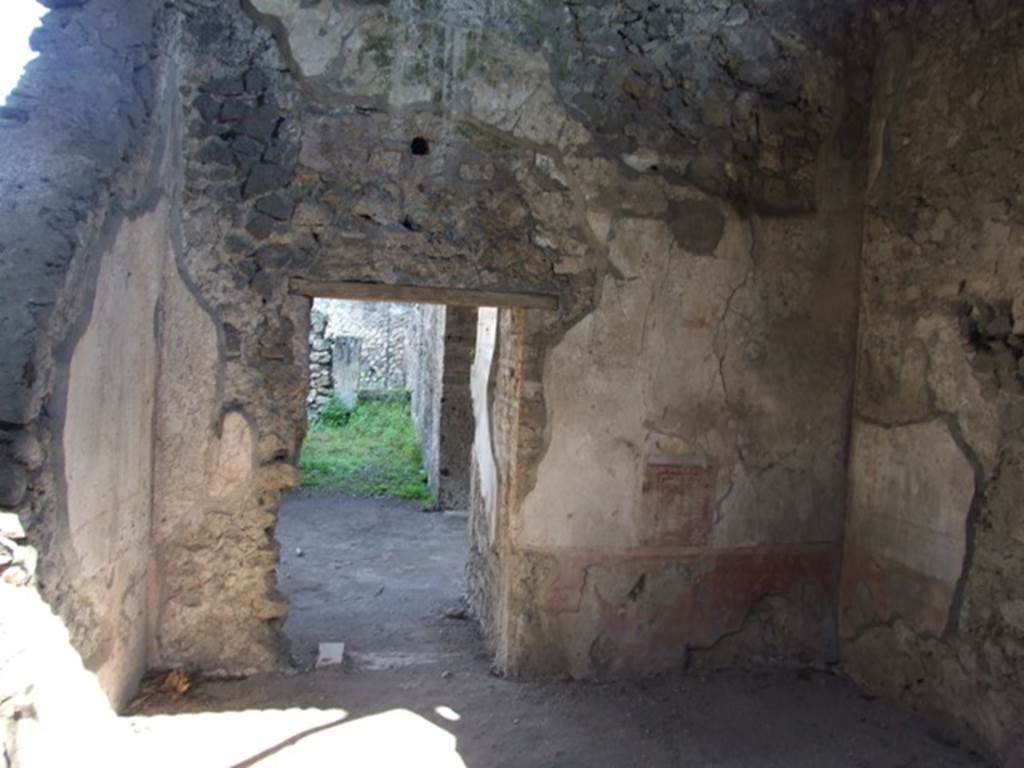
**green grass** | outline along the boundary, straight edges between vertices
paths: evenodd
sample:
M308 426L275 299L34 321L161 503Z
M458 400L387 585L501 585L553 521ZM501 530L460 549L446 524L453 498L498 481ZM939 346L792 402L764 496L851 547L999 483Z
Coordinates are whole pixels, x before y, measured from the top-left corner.
M361 403L344 418L338 418L335 407L329 411L333 416L327 421L312 418L300 459L304 487L312 488L331 488L351 496L392 496L429 502L433 501L422 464L421 447L411 418L408 401L370 401Z

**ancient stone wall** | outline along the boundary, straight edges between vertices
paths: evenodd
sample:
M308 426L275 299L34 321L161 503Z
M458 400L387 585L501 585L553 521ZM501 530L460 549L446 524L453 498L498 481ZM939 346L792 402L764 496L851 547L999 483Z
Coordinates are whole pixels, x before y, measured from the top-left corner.
M307 405L311 411L316 411L329 401L334 393L333 360L333 345L326 335L328 323L326 315L314 309L311 315L309 342L310 351L309 360L309 391L307 397Z
M281 492L298 482L296 461L305 430L310 300L289 296L280 270L287 270L291 252L284 243L267 244L255 254L252 237L267 239L285 212L279 190L290 182L299 151L291 125L282 121L286 98L272 81L283 65L270 32L260 32L236 5L181 1L183 69L189 73L182 91L185 104L183 244L178 265L182 281L162 307L167 335L161 351L153 505L153 533L156 556L151 666L190 664L209 670L239 673L284 665L287 656L278 627L288 607L275 588L276 545L272 533Z
M1024 95L1020 79L1024 11L1017 2L911 3L905 13L886 13L875 79L862 287L861 331L850 467L851 496L841 594L841 639L848 670L868 688L970 725L1008 765L1024 764L1024 679L1024 516L1021 512L1024 404L1020 361L1024 352L1024 213L1024 161L1020 149Z
M500 580L499 541L497 526L498 488L497 468L494 455L491 409L494 402L493 391L496 360L498 313L497 308L479 308L476 341L470 379L474 427L470 472L470 501L469 546L466 571L466 587L468 599L491 647L497 648L498 619L499 609L495 595L501 595Z
M452 510L467 510L469 506L470 466L471 450L474 438L473 409L470 380L476 341L478 317L477 308L447 307L444 340L443 382L439 431L439 474L438 503L442 508Z
M475 447L475 598L501 669L518 674L614 675L674 666L694 647L754 656L823 656L834 652L834 601L846 484L845 459L856 314L867 67L856 56L872 42L846 2L763 4L468 2L247 0L242 6L210 0L179 0L169 12L179 22L183 105L181 233L174 262L163 265L154 313L159 341L127 365L143 370L155 358L151 539L155 558L147 577L150 666L191 665L238 674L285 663L279 627L287 606L276 592L273 526L281 492L292 486L305 423L311 300L290 292L294 278L547 294L559 302L557 311L500 310L492 363L484 379L487 445ZM144 314L152 295L141 290L133 316Z
M323 313L327 320L326 335L330 337L351 336L361 339L361 360L360 387L367 389L395 389L410 388L407 372L407 352L412 323L417 320L415 305L401 303L315 299L314 310Z
M181 129L175 15L166 13L162 2L95 0L87 4L55 2L31 41L40 54L0 112L0 171L3 215L0 226L0 322L4 336L0 358L0 508L17 513L26 532L19 575L1 584L0 712L8 757L44 766L97 760L107 746L109 704L124 705L146 667L152 576L150 516L155 407L161 335L159 308L178 245Z
M445 355L445 332L446 308L441 305L416 305L414 311L414 317L410 324L406 367L408 371L412 418L422 446L423 461L428 483L434 498L438 498L440 483L442 396Z
M1022 410L1020 82L1021 10L1008 0L875 4L878 42L861 4L836 0L775 3L270 0L50 1L55 10L33 38L42 55L0 115L0 174L7 190L0 227L0 507L17 512L26 530L17 579L40 551L38 581L7 601L47 623L36 585L69 632L62 675L82 661L114 704L123 703L144 666L196 665L209 672L241 673L284 665L273 531L281 492L296 483L308 385L310 299L290 292L294 278L548 294L558 310L481 312L471 386L476 427L472 457L470 595L503 672L616 676L729 658L842 658L863 685L954 716L1010 761L1024 759L1020 735L1024 536L1019 508ZM45 720L60 688L21 634L19 676L4 681L1 699Z
M834 647L833 601L845 487L844 457L854 330L865 86L861 65L838 46L862 34L844 3L722 7L678 5L448 3L246 2L246 14L224 3L191 0L183 41L188 71L184 275L214 322L218 346L204 362L207 385L185 392L191 373L182 361L162 360L168 403L161 429L177 433L170 405L184 397L191 443L158 439L156 523L161 604L153 660L241 671L281 660L277 628L284 607L273 590L275 551L269 534L280 491L291 483L303 426L309 300L289 293L290 278L546 293L559 297L558 312L502 312L492 429L497 482L496 545L479 551L502 554L497 595L490 595L501 667L521 673L570 670L579 675L626 672L643 655L653 669L748 626L753 653L822 655ZM211 455L237 472L193 499L176 489L203 488ZM628 637L618 618L631 610L648 631ZM673 484L682 484L685 505L672 508Z

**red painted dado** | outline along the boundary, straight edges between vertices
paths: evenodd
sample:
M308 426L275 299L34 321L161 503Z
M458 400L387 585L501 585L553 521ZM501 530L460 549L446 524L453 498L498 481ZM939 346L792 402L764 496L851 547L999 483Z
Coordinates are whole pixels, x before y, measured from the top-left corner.
M918 631L938 636L946 630L956 585L951 585L908 568L905 564L871 552L848 548L844 557L840 595L840 633L843 638L855 637L864 627L888 622L897 617L904 620Z
M672 592L660 594L648 588L641 596L630 596L628 586L619 594L595 593L603 632L623 654L640 654L656 665L658 660L678 655L690 647L710 646L724 635L738 630L757 601L768 595L781 595L797 605L793 613L803 618L790 628L798 640L810 650L821 650L824 640L821 616L833 613L839 577L839 557L835 546L816 545L781 549L756 548L698 552L646 547L615 551L601 550L574 550L550 553L558 557L559 575L545 602L545 609L553 613L579 612L586 587L588 569L628 564L633 573L670 567L675 571ZM678 577L688 570L694 575L687 581Z

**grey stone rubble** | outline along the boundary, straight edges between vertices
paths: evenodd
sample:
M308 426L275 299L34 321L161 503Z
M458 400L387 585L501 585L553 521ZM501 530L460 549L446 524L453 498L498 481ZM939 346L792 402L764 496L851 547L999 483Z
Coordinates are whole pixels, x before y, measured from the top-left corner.
M309 370L310 382L307 403L310 409L315 412L328 402L335 393L334 388L333 361L333 344L326 336L327 319L323 315L313 312L309 337Z

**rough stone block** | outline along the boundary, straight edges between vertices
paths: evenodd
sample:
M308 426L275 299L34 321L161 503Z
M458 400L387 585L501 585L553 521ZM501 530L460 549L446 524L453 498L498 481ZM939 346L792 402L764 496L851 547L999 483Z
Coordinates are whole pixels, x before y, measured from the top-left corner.
M255 207L259 211L279 221L286 221L290 219L294 209L294 202L289 196L281 193L273 193L258 200Z
M281 116L278 109L269 105L263 105L250 111L241 121L238 126L238 131L242 134L267 144L273 135Z
M294 177L294 171L277 165L263 164L258 164L251 170L250 174L243 187L243 199L250 199L287 186Z

